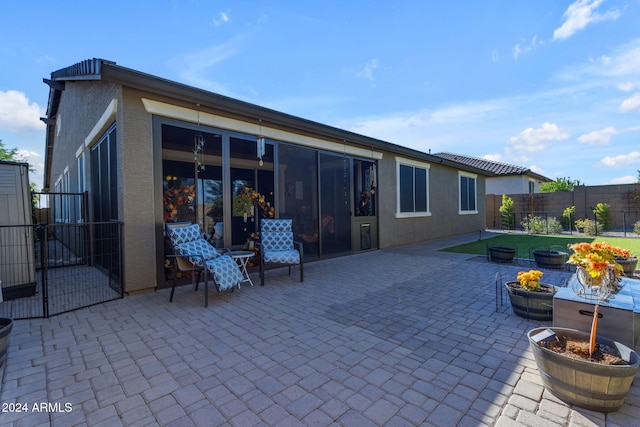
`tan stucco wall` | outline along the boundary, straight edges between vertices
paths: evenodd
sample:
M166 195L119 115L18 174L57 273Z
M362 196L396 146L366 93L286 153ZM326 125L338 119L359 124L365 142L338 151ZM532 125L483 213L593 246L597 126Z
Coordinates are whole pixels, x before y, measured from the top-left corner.
M143 109L138 95L122 89L119 85L102 82L67 82L61 100L58 114L60 131L56 138L51 170L52 174L51 181L53 192L53 185L65 168L69 167L71 193L78 191L76 154L113 99L117 99L116 128L118 167L117 176L119 190L118 219L124 223L123 242L123 281L126 293L156 288L156 278L155 269L156 261L153 216L153 198L151 126L151 116ZM91 182L91 169L87 163L87 184ZM88 163L90 156L89 147L83 147Z
M141 97L191 108L190 104L165 97L104 82L94 83L68 83L61 106L64 139L57 147L52 171L59 171L67 165L75 165L75 153L113 98L119 100L116 114L118 146L118 180L121 192L119 208L120 218L124 223L123 264L125 291L129 293L150 290L164 282L158 246L162 238L162 208L161 193L162 179L161 170L153 170L161 167L161 153L154 153L153 132L153 116L145 110ZM430 164L429 175L429 190L430 216L414 218L396 218L396 156L387 151L379 161L378 176L378 247L383 248L478 231L485 227L485 213L484 176L477 175L477 214L463 215L458 214L458 169L436 164ZM70 135L64 135L65 127L74 132ZM89 103L84 102L89 95L93 100Z
M396 199L397 191L396 156L390 153L386 153L379 163L378 171L379 195L379 238L380 248L390 247L400 245L479 231L485 228L485 209L484 176L477 175L477 203L478 213L461 215L458 212L459 203L458 170L434 163L430 163L429 174L429 204L431 216L411 218L396 218Z
M136 292L155 288L158 284L156 278L156 264L159 262L156 255L154 192L154 174L152 132L152 116L144 110L141 100L141 93L123 87L123 100L118 116L118 134L122 157L119 161L122 190L122 217L124 224L124 239L123 256L125 268L125 292Z

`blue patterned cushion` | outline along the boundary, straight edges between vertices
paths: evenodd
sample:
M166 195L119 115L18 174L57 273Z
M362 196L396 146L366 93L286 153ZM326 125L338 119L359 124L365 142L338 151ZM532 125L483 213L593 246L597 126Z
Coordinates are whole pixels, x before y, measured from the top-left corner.
M300 264L300 255L298 251L294 249L288 249L286 250L264 250L264 262L269 263L294 264Z
M193 264L199 267L203 267L202 255L206 261L207 260L216 258L220 255L215 247L214 247L204 239L199 238L199 239L179 244L174 246L174 249L177 255L183 255Z
M193 241L197 240L201 238L200 228L197 224L193 224L188 226L176 228L169 229L168 233L172 246L176 247L176 246L184 243Z
M218 285L218 291L223 291L231 289L240 283L243 279L242 273L237 263L229 256L220 256L212 260L207 261L206 264L207 269L214 277L215 281Z
M292 231L292 219L262 219L261 222L261 232L288 232Z
M285 250L293 248L293 232L262 232L260 236L261 243L266 250Z

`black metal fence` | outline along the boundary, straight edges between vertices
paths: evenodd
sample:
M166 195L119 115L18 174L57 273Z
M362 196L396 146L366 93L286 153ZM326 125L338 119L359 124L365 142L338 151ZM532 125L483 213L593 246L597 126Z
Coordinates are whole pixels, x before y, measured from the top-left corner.
M640 221L640 211L633 210L629 211L612 211L611 214L616 224L622 224L622 226L606 228L593 212L583 212L564 217L562 212L537 211L525 212L516 212L508 216L500 215L500 229L516 231L534 234L540 234L603 235L615 234L624 237L640 237L640 235L634 232L634 225ZM580 226L583 220L590 221L586 230Z
M122 258L122 223L113 221L96 223L18 225L0 226L0 276L3 302L0 303L0 317L10 317L16 319L46 317L123 297Z

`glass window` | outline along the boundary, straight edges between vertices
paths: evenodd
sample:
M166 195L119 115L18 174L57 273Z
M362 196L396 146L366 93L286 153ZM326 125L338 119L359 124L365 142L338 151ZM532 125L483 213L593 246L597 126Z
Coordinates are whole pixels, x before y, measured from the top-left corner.
M421 216L429 215L428 182L428 175L429 165L405 159L397 160L398 197L396 217Z
M461 214L470 213L477 213L476 198L476 175L459 172L460 192L460 199L459 210Z
M376 213L376 189L377 185L376 178L377 175L375 162L360 160L353 160L354 187L354 196L355 216L374 216Z
M280 218L293 218L293 229L296 240L303 242L305 257L319 257L319 233L318 224L319 218L317 170L317 151L301 147L291 146L282 144L279 148L279 183L280 189L279 208Z

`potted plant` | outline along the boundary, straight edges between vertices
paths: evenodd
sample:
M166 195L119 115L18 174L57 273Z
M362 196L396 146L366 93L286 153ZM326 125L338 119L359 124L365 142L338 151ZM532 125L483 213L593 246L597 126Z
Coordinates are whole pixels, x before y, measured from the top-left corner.
M640 356L630 348L618 342L597 335L598 315L599 304L608 298L611 293L616 292L621 268L615 261L615 257L628 255L628 251L612 246L605 242L568 244L574 252L568 262L577 265L577 277L579 284L577 293L595 304L591 328L590 332L564 328L537 328L528 333L529 342L544 385L555 396L568 403L584 408L601 412L617 411L622 405L640 364Z
M624 275L628 277L634 277L638 261L638 258L634 256L630 256L625 258L623 257L615 257L615 261L622 267Z
M540 267L543 268L559 269L563 268L568 254L566 252L554 250L534 250L533 253L536 264Z
M507 281L505 285L512 307L514 313L519 316L530 319L545 321L553 320L553 297L556 291L555 287L551 285L541 284L541 279L543 272L536 270L530 270L528 271L520 271L517 275L517 281Z
M512 262L514 257L516 253L516 249L508 247L498 246L488 246L487 250L488 250L490 261L495 262L504 263L508 263Z

